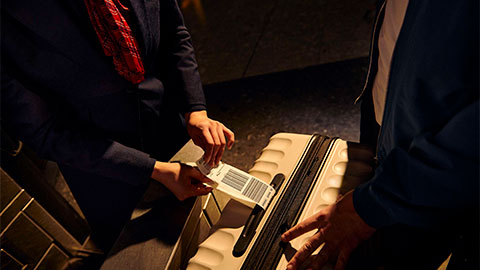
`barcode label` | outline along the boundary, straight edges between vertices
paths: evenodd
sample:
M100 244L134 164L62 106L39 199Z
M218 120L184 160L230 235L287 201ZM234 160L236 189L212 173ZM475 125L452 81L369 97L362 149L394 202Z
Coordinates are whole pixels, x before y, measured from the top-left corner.
M266 190L268 186L263 182L253 177L252 176L251 180L245 189L242 193L242 194L251 199L255 201L260 201Z
M201 158L196 163L199 170L214 182L217 184L211 186L238 199L256 203L265 209L275 192L275 190L271 186L247 173L227 164L223 163L214 168L209 167Z
M231 169L230 169L223 178L222 182L230 186L239 191L241 191L249 179L249 177L241 174Z

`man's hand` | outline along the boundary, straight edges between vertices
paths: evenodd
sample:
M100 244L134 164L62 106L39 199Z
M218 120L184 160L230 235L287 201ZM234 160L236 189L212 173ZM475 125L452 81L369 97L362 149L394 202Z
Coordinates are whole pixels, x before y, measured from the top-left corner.
M194 143L202 148L205 152L204 159L206 163L213 167L219 163L225 150L226 145L230 150L234 142L234 133L219 122L208 118L206 111L196 111L185 114L185 117L187 125L187 130Z
M353 205L352 194L352 190L343 197L338 199L337 202L306 219L289 230L282 235L282 241L287 242L311 230L318 229L318 231L300 248L289 262L287 266L287 270L296 270L305 262L320 245L324 243L324 245L317 256L313 259L310 265L305 269L320 269L329 261L336 261L335 270L345 269L347 262L352 251L364 240L368 239L375 231L375 229L366 224L356 212Z
M212 181L195 168L184 164L160 162L156 161L151 177L164 185L181 201L193 196L207 195L212 189L212 188L205 186L203 183Z

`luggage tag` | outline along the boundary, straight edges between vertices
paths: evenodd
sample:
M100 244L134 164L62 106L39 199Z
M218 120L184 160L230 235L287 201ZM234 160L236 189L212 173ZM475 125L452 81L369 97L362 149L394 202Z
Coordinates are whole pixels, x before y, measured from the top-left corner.
M195 162L200 172L213 181L210 183L204 183L207 185L222 192L224 192L241 201L252 202L260 206L265 210L275 193L275 189L273 187L259 179L243 171L225 163L220 162L218 166L212 168L212 167L205 163L203 157Z

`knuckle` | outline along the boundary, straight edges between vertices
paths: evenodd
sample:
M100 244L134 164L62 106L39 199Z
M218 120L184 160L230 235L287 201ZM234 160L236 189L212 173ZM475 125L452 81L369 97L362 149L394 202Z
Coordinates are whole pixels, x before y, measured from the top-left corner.
M314 248L313 243L311 241L307 241L304 245L304 250L308 252L312 252L311 251L313 252Z
M301 232L305 230L306 229L306 225L302 223L298 224L297 227L296 225L294 229L297 231Z

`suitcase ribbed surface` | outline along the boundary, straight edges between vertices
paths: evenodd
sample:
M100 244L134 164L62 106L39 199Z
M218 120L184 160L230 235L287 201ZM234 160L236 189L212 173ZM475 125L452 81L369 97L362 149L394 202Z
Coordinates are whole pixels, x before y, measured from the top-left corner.
M316 180L315 176L322 167L330 149L330 144L335 140L324 136L318 135L314 135L309 147L297 168L289 181L289 185L275 205L273 210L265 224L241 269L246 270L275 269L285 248L285 244L281 243L281 234L298 221L299 216L303 209Z

